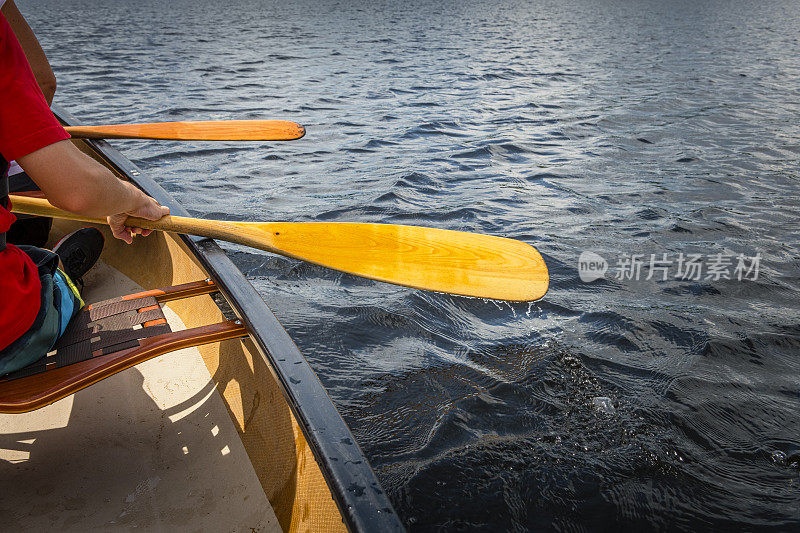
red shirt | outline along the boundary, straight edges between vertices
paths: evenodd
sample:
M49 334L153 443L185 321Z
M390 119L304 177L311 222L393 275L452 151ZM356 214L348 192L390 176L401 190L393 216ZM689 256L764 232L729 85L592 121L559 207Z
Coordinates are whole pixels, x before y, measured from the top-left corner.
M21 48L7 20L0 13L0 154L8 161L24 156L55 142L69 138L69 134L63 129L50 110ZM41 286L37 269L28 256L15 246L8 244L0 254L0 350L5 348L29 329L33 323L39 310L41 299ZM0 232L5 232L15 219L14 215L0 206Z

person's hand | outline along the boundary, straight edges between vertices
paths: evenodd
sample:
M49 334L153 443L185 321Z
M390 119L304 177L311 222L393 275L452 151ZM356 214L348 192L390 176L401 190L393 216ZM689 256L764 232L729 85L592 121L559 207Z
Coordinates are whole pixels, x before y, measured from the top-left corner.
M127 217L132 216L152 220L157 220L170 213L169 208L159 204L151 197L142 194L142 202L137 208L131 211L114 215L108 216L107 220L114 237L124 241L128 244L132 244L133 238L136 235L148 236L152 230L126 225Z

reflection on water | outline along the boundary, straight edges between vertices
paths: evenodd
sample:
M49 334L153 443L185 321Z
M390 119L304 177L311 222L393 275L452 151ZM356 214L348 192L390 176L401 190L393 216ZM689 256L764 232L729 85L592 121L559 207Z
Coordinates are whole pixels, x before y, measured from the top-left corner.
M800 53L797 4L789 0L761 4L737 1L552 1L272 2L34 2L19 0L54 63L59 82L57 100L88 123L227 118L284 118L307 125L308 136L293 143L118 142L119 147L198 215L243 220L394 222L482 232L521 239L538 247L551 269L551 291L536 304L494 303L386 286L233 246L228 249L293 335L350 424L410 529L458 528L511 529L693 529L731 526L797 528L800 523L800 452L798 388L800 338L797 180ZM624 254L762 254L758 280L579 281L576 259L588 249L610 260Z

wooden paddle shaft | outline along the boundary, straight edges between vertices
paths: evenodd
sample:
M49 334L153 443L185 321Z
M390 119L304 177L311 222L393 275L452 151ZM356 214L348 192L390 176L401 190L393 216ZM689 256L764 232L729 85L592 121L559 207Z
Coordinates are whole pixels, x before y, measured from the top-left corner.
M167 215L156 221L135 217L127 217L126 226L148 229L203 236L247 245L249 241L244 243L240 233L234 223L223 221L212 221ZM50 204L46 199L23 196L10 195L14 212L31 215L45 216L104 225L108 224L106 219L86 216L62 210Z

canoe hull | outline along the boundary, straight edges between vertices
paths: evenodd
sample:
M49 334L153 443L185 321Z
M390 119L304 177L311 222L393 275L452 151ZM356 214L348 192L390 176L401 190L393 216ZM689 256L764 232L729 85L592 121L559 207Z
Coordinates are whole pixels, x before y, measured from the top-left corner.
M98 227L107 239L101 263L120 274L120 279L147 290L212 278L221 291L215 295L200 295L166 304L187 329L238 317L251 335L197 347L210 380L208 386L221 400L261 487L283 531L399 531L403 528L357 443L311 368L257 292L214 241L167 233L156 233L127 245L111 236L107 227ZM189 214L160 187L104 141L74 140L77 147L113 171L120 179L131 180L177 215L184 216ZM55 221L51 235L51 242L87 223ZM76 120L59 107L53 109L66 125ZM137 366L112 377L109 381L138 370ZM76 394L76 398L96 388L104 386L104 382ZM131 293L121 286L119 292L106 297ZM192 442L187 442L183 453L191 453ZM169 361L169 353L152 361ZM373 489L353 491L353 485ZM2 415L21 417L30 415Z

